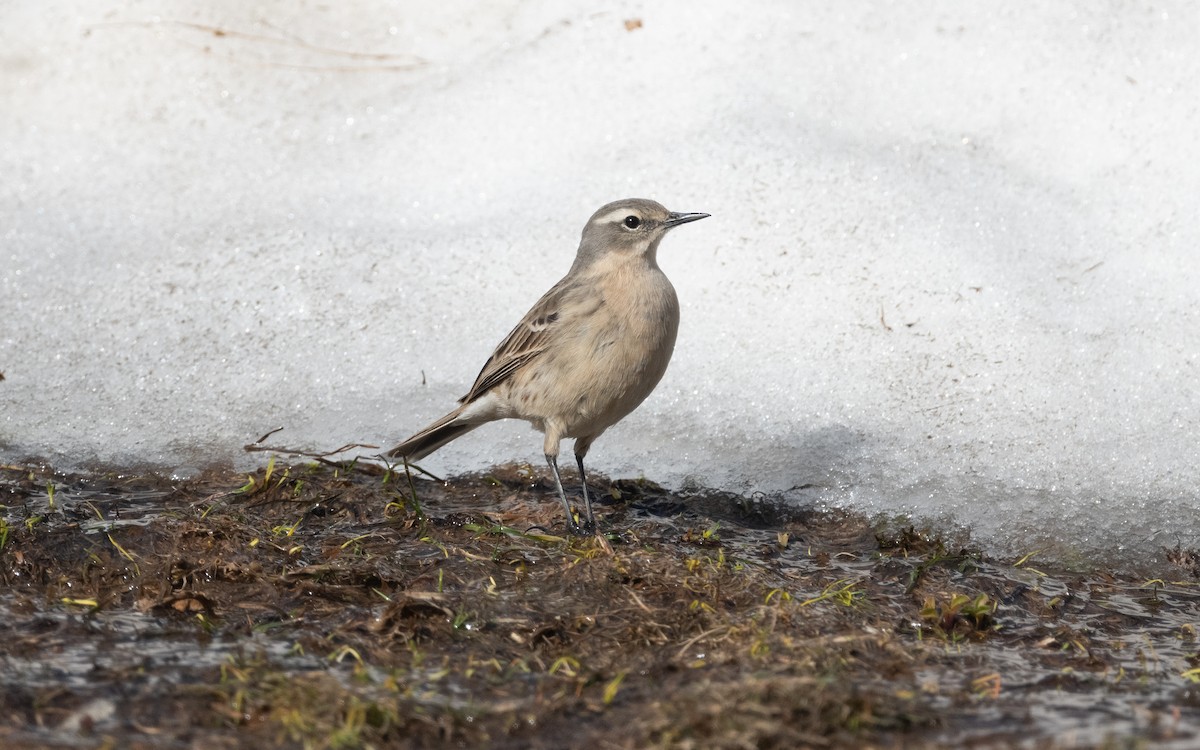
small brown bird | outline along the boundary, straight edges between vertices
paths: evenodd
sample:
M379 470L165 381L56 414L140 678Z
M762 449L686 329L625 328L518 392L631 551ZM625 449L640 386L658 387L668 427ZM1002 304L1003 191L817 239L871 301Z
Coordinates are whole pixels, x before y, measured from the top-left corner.
M653 390L665 372L676 341L680 309L674 288L655 261L659 242L672 227L708 217L706 213L676 213L651 200L631 199L609 203L598 210L585 225L576 258L568 273L541 298L492 353L459 407L392 449L387 455L418 460L483 423L506 418L524 419L545 434L544 449L572 534L594 534L595 524L583 463L591 445L602 433L636 408ZM575 437L574 451L581 478L586 516L582 525L575 523L557 465L560 440Z

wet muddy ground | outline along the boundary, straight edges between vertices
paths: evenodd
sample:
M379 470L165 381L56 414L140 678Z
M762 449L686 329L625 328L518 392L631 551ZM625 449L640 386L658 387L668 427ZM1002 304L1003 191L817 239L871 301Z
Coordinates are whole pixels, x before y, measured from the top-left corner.
M918 529L836 513L783 509L765 501L718 494L674 496L647 482L597 480L601 536L567 537L554 491L540 471L514 465L446 482L363 466L275 465L252 476L216 473L177 483L149 476L66 476L27 466L0 467L0 747L63 748L405 747L776 748L869 747L1188 748L1200 746L1200 595L1191 554L1180 550L1157 580L1048 569L1036 559L994 560Z

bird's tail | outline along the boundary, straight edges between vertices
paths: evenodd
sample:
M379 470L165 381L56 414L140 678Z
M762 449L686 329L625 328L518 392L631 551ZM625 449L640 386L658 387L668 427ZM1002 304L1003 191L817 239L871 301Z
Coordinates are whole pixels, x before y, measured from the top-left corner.
M462 421L464 409L460 408L446 415L388 451L387 455L393 457L403 457L413 460L418 460L432 453L457 438L479 426L483 422L472 422Z

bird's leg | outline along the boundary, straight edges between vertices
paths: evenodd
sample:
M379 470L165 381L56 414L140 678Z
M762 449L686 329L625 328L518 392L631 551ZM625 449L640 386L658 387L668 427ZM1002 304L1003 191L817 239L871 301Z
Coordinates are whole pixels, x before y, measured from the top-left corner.
M583 496L586 512L586 519L583 528L590 533L595 533L596 526L591 502L586 481L586 475L583 462L583 455L577 451L575 455L580 476Z
M557 456L547 452L545 456L553 474L560 499L566 513L568 531L573 534L579 536L587 536L591 532L582 528L575 522L571 508L564 491L559 470L557 466Z

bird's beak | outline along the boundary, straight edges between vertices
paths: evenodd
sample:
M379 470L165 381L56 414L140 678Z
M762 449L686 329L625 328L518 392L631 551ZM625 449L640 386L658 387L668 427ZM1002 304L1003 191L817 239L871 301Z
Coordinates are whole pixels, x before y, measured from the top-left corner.
M711 214L703 213L682 213L670 212L666 221L662 224L666 228L670 228L679 225L699 220L704 218L708 218Z

